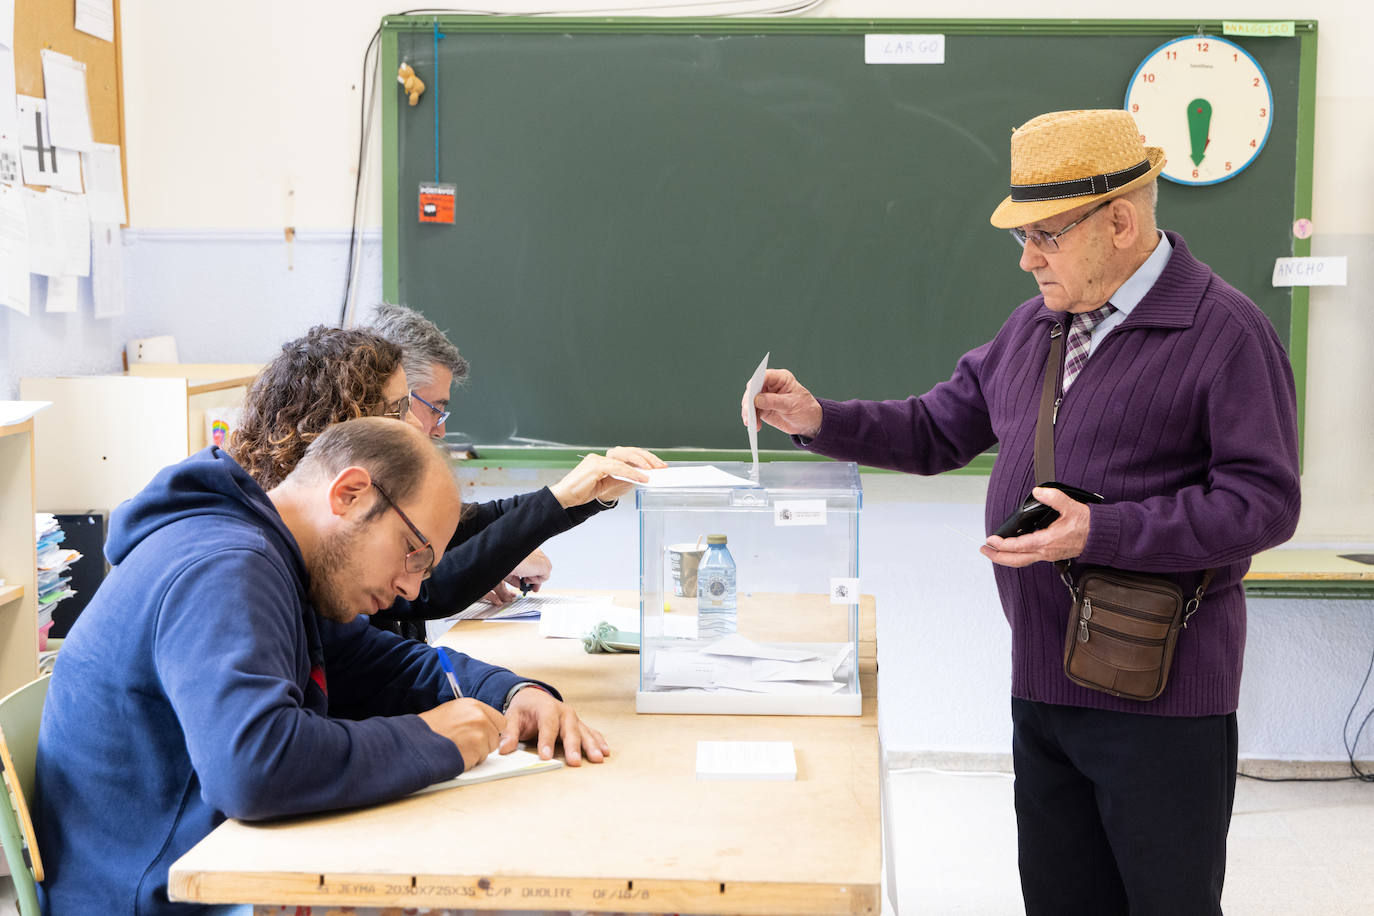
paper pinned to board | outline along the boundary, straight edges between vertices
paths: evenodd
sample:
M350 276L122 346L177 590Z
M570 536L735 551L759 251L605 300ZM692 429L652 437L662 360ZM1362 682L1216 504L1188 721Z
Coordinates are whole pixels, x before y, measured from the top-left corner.
M92 150L93 142L85 63L62 53L45 48L40 51L44 80L44 95L47 105L49 134L54 145L65 149L87 152Z
M751 477L756 482L759 478L758 435L758 423L755 405L755 399L762 389L766 375L771 350L763 358L746 385L745 398L746 421L752 461Z
M27 316L30 309L29 229L23 190L0 184L0 306L5 306Z

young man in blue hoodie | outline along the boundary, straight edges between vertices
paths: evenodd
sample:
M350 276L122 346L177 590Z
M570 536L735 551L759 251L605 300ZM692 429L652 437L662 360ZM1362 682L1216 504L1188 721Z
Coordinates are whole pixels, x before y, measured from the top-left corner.
M266 493L226 454L213 446L161 472L141 493L115 510L106 552L114 568L63 645L46 702L38 745L36 827L48 875L42 887L45 910L53 914L108 913L171 914L203 910L167 900L168 866L227 817L262 819L377 803L400 797L479 763L492 749L512 750L520 739L535 739L546 758L560 737L569 763L602 761L610 747L547 687L460 654L450 652L465 699L454 699L433 649L370 626L360 617L415 595L453 533L460 508L459 490L443 459L417 430L385 418L364 418L326 429L285 482Z

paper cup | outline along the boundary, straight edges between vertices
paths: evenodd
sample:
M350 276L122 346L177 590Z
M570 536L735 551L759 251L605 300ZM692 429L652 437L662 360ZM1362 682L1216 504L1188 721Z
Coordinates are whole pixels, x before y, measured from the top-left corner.
M697 575L699 564L706 550L706 546L693 543L668 545L669 566L674 596L695 598L697 594Z

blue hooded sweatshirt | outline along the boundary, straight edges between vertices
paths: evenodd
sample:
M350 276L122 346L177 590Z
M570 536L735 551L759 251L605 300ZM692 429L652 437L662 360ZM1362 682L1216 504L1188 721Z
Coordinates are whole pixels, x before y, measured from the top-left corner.
M56 663L39 734L36 779L36 831L47 875L40 891L49 914L160 914L212 912L214 908L168 902L168 867L227 817L255 820L384 802L457 774L464 766L456 746L414 715L452 698L434 649L370 626L364 617L342 625L317 616L307 599L308 577L298 546L265 493L228 455L213 446L159 473L143 491L113 512L106 554L114 568L71 630ZM508 693L525 678L452 652L463 693L501 709Z

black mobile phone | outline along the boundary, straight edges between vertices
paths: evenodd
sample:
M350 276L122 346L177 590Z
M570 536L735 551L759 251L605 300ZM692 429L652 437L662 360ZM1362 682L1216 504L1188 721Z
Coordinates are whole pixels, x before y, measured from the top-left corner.
M1028 495L1026 499L993 533L997 536L1005 538L1017 537L1047 527L1059 517L1058 512ZM1104 502L1104 497L1096 493L1055 481L1049 481L1038 486L1058 489L1078 502L1088 504Z

